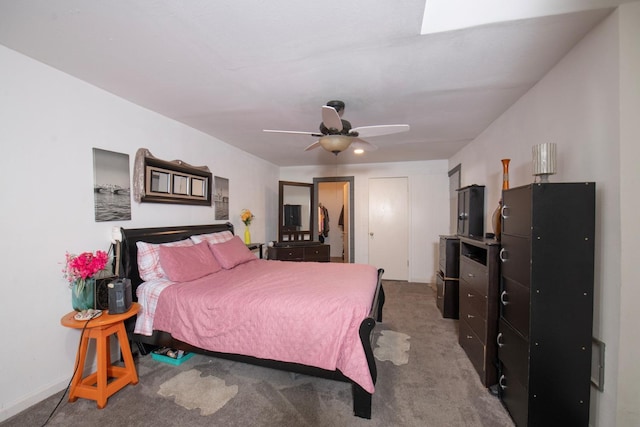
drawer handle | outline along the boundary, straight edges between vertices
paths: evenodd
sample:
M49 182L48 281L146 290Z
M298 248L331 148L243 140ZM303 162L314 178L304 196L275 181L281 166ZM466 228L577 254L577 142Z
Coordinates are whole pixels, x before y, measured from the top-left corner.
M470 298L474 297L474 295L470 293L467 294L468 298Z
M503 334L501 332L497 334L496 340L497 344L500 348L504 346L504 343L502 341Z
M468 320L469 319L473 319L475 316L468 314L467 315Z
M508 251L504 249L506 248L501 248L499 253L499 257L500 261L504 263L504 262L508 261Z
M469 339L473 339L473 336L469 335L467 335L466 338Z
M503 219L507 219L509 217L508 212L508 206L505 204L504 204L501 209L500 212L501 216Z
M500 296L500 300L503 305L505 306L509 304L509 302L506 298L508 294L507 293L506 291L503 291Z
M475 277L473 273L468 273L468 277L472 278Z
M499 380L499 385L503 390L507 389L506 380L505 375L501 375L500 379Z

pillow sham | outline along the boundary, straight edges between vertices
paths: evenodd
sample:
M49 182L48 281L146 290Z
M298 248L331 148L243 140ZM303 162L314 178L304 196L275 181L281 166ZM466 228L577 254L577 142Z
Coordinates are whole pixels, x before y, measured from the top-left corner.
M213 233L194 235L190 237L193 242L197 244L203 241L205 241L212 244L216 244L223 243L230 240L235 236L230 231L226 230L225 231Z
M185 282L197 279L221 270L221 267L208 247L208 243L205 241L191 246L160 246L159 253L160 263L167 276L171 281L180 282Z
M167 277L159 262L159 250L160 246L166 246L170 247L177 246L192 246L193 242L189 239L185 239L178 241L159 244L154 244L140 241L136 242L138 252L137 256L139 273L142 280L147 281L164 278Z
M230 269L238 265L257 259L255 255L251 252L245 244L238 236L234 236L232 239L223 243L215 244L210 244L209 247L219 264L225 269Z

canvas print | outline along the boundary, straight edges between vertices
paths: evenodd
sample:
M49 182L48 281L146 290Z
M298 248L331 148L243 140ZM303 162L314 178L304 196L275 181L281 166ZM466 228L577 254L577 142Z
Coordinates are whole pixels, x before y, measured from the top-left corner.
M229 180L225 178L214 176L214 198L215 220L229 220Z
M93 148L94 170L94 188L95 222L126 220L131 220L131 201L129 165L129 156L126 154Z

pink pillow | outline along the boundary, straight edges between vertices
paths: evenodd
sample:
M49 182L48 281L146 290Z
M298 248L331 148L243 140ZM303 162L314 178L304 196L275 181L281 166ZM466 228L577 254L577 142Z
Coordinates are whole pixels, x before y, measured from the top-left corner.
M154 244L140 241L136 242L138 250L137 258L138 264L138 268L141 279L145 281L152 281L150 280L165 278L166 275L159 262L159 248L162 246L170 247L177 246L192 246L193 242L189 239L185 239L183 240L160 244Z
M251 252L242 240L237 236L234 237L226 242L217 244L211 244L209 247L211 251L217 260L224 269L230 269L240 264L255 260L258 258Z
M209 249L206 241L195 245L182 247L176 246L172 247L160 246L159 250L160 254L160 262L167 276L171 281L180 282L185 282L197 279L202 277L219 271L221 267L216 260Z
M194 235L189 238L196 244L206 240L208 243L213 244L223 243L235 237L231 231L225 230L225 231L206 234Z

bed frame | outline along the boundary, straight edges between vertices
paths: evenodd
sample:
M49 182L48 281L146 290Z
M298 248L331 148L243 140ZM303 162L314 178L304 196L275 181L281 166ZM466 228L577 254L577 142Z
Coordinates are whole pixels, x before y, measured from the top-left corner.
M331 371L300 364L261 359L254 357L235 354L213 352L195 347L175 339L168 333L155 330L151 337L133 333L134 321L129 324L127 329L131 340L136 343L141 354L146 354L152 349L159 346L168 347L261 366L297 373L347 382L352 384L354 416L371 419L371 412L372 394L367 392L359 385L343 375L339 370ZM137 241L153 243L165 243L185 239L193 235L219 232L227 230L233 232L233 226L230 222L223 224L199 225L192 226L127 229L121 229L122 237L120 263L120 276L131 279L133 299L137 300L136 289L142 283L137 266ZM359 333L366 357L374 385L378 376L372 347L373 330L377 321L382 321L382 310L385 298L381 282L383 270L379 268L376 291L371 306L369 316L362 321L359 328Z

